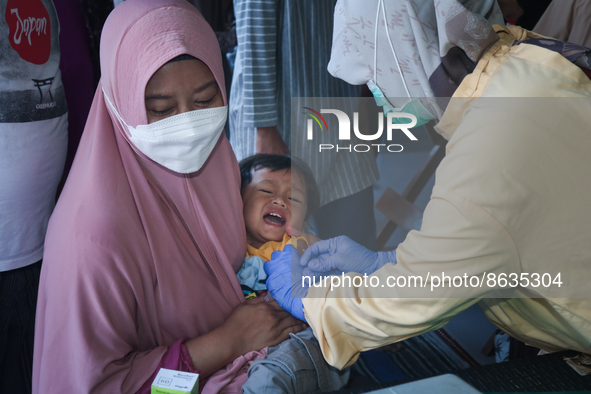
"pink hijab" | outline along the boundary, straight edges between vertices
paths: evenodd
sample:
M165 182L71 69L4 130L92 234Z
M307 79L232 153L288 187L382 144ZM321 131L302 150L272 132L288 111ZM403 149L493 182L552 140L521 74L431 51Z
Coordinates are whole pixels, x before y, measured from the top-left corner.
M148 123L143 94L150 77L169 60L185 52L203 61L213 73L223 94L225 88L219 47L213 31L194 7L184 0L128 0L114 10L105 24L101 44L102 76L71 172L49 224L38 299L33 380L33 392L79 393L98 392L147 392L156 371L160 366L188 371L194 368L182 343L184 339L199 336L221 325L243 297L235 275L245 256L246 240L239 187L240 181L237 163L228 141L223 135L200 171L185 176L174 173L149 160L129 143L124 129L106 103L103 89L126 122L132 126Z

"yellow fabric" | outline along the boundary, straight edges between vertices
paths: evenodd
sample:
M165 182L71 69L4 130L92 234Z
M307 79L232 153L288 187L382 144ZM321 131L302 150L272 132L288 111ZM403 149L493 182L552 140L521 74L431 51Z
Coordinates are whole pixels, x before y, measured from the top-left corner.
M267 261L271 260L271 256L274 251L282 251L286 245L292 243L292 237L285 233L282 241L269 241L264 244L259 248L255 248L250 245L247 245L247 250L246 257L259 256L263 261ZM293 237L294 244L297 240L302 240L307 243L306 239L303 237ZM296 247L295 243L293 247Z
M446 275L481 275L485 273L549 273L554 277L560 271L563 278L579 275L584 286L591 282L589 265L591 261L591 135L588 121L580 120L591 115L591 83L580 69L558 54L539 47L523 44L512 46L514 40L537 36L518 27L494 25L501 38L483 57L472 74L468 75L458 88L437 128L449 141L445 158L437 169L435 186L425 211L421 231L411 231L396 251L397 265L387 264L374 274L385 284L387 276L422 275L444 271ZM557 298L556 287L523 289L523 294L536 293L545 298L483 298L489 289L485 286L474 291L469 298L395 298L410 294L408 288L389 288L386 293L378 288L310 288L307 298L303 300L305 315L319 342L325 357L332 366L342 368L353 363L361 352L442 327L456 314L477 302L491 321L512 335L529 344L550 351L570 349L591 353L591 300ZM572 99L550 100L537 97L587 97L574 107ZM533 97L524 102L535 104L516 107L516 100L506 97ZM566 289L575 283L565 283ZM386 294L390 298L377 298Z

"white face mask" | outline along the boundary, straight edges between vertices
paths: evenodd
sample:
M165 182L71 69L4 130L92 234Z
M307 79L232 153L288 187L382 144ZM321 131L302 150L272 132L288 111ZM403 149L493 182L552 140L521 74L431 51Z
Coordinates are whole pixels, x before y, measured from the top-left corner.
M119 114L106 94L105 95L106 100L121 123L127 127L130 140L142 153L155 162L175 172L185 174L196 172L202 167L214 148L224 127L227 117L227 106L190 111L169 117L147 125L139 125L135 128L128 125Z
M379 23L380 7L382 11L384 21L387 21L386 16L384 0L378 0L378 5L375 24L374 51L374 78L366 84L372 93L378 106L383 106L384 114L400 112L413 114L416 118L416 124L408 127L420 126L435 118L419 99L413 99L410 93L407 85L390 36L387 24L385 26L387 38L402 80L408 98L397 106L393 105L385 96L377 83L377 55L378 51L377 42ZM406 120L399 123L408 123Z

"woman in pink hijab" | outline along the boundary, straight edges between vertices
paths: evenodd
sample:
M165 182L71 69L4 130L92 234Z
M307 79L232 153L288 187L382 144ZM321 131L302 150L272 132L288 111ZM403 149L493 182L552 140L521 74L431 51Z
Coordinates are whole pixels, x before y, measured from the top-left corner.
M264 347L275 345L304 327L274 302L245 302L235 273L243 262L246 245L238 167L233 152L223 132L227 111L220 51L214 33L196 9L184 0L128 0L114 10L104 26L101 44L102 76L70 175L49 224L38 301L33 379L33 393L147 392L160 367L199 373L202 392L239 392L250 362L264 354Z

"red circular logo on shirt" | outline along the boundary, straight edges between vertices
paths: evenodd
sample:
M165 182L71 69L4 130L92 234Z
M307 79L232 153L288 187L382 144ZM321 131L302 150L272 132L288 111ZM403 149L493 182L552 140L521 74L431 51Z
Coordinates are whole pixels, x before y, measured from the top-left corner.
M19 54L22 59L31 63L41 65L48 61L51 50L51 21L47 10L40 0L8 0L5 15L5 19L9 28L9 41L13 49Z

